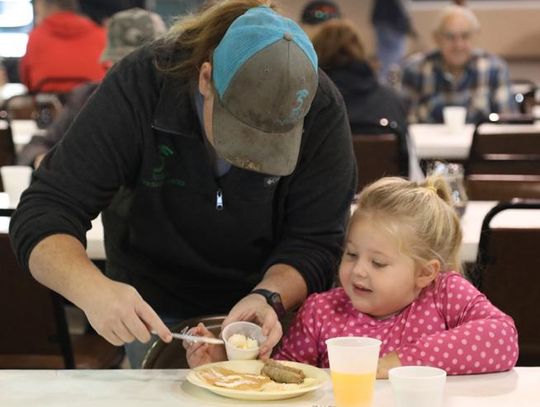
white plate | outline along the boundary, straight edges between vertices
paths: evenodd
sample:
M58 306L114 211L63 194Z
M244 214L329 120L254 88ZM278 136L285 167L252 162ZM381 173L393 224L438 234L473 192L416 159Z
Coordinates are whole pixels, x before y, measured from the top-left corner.
M315 383L291 389L278 391L259 391L230 389L212 385L201 379L196 373L197 370L205 369L211 367L222 367L242 373L246 373L259 374L264 364L258 360L249 360L243 361L239 360L214 363L201 366L196 368L187 375L186 379L194 385L208 390L219 395L231 398L246 400L276 400L293 398L317 389L321 387L326 381L330 379L328 374L319 368L304 364L295 362L280 362L296 368L302 369L306 377L315 379Z

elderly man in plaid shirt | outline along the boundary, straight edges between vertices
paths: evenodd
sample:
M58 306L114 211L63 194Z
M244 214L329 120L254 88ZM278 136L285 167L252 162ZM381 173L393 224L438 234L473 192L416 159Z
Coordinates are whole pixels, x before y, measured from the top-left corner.
M434 35L438 48L430 53L411 56L405 65L402 77L402 91L409 103L409 122L428 122L435 123L443 121L442 111L445 106L454 105L465 106L467 110L467 122L478 122L486 118L491 113L513 113L518 111L510 86L507 64L499 58L484 51L473 48L473 40L479 29L479 23L475 15L466 7L453 5L445 8L441 13Z

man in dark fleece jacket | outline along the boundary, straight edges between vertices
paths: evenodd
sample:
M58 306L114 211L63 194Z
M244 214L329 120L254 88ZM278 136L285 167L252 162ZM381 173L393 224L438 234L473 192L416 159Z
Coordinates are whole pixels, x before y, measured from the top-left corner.
M128 351L136 346L133 341L148 342L153 330L166 342L172 339L166 323L209 313L229 313L224 324L236 320L253 320L262 325L267 341L261 345L260 357L266 358L283 333L278 318L285 309L297 307L309 293L330 288L340 255L350 202L356 187L355 165L346 113L340 94L317 66L316 54L305 34L295 23L272 11L267 0L233 0L218 3L195 16L180 21L167 39L138 50L115 65L73 123L63 140L45 158L12 219L10 233L20 262L38 280L82 308L96 331L115 345L128 344ZM90 262L84 249L86 229L101 210L103 214L107 260L107 277ZM132 367L139 364L143 350L131 354Z

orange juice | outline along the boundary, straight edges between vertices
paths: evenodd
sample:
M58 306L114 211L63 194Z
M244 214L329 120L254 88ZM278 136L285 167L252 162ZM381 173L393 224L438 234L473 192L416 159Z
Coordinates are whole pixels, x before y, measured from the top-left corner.
M331 371L335 399L337 407L370 407L372 404L375 376L375 372L371 373L362 373L358 374L350 373L341 373Z

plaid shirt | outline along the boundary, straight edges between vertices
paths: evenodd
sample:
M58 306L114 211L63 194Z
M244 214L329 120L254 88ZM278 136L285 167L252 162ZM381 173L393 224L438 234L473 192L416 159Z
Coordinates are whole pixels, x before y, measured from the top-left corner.
M404 68L402 78L402 92L409 103L409 122L443 123L442 108L450 104L464 106L468 108L467 122L477 122L486 118L491 113L514 113L518 111L514 96L511 90L507 65L499 58L480 50L474 50L461 78L456 80L451 73L444 71L442 56L439 51L434 51L428 54L419 54L411 57Z

